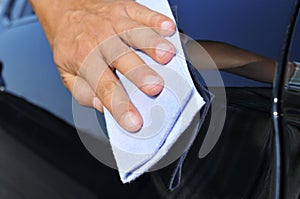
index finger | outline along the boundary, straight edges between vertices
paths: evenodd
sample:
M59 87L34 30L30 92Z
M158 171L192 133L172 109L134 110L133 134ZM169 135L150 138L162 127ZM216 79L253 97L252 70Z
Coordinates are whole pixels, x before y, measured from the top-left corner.
M126 5L126 10L129 17L134 20L146 26L154 28L154 30L163 36L171 36L176 30L176 25L174 21L168 17L158 12L152 10L146 7L135 2L129 1Z
M83 63L80 69L80 76L88 83L90 87L103 104L111 114L116 121L121 127L130 132L136 132L141 128L143 123L142 118L136 109L130 101L127 95L118 79L111 69L107 65L97 47L92 52Z

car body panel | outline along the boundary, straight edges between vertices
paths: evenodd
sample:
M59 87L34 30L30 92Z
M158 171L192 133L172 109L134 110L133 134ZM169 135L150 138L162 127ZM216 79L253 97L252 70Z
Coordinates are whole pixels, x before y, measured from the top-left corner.
M7 91L19 96L23 97L30 102L47 110L71 124L75 124L72 117L72 98L69 92L64 88L54 63L51 50L40 25L27 0L2 0L2 8L0 14L0 60L4 65L3 76L6 82L7 87ZM272 30L272 34L276 39L272 45L270 56L275 56L280 53L280 46L283 40L284 26L288 18L288 14L292 1L287 5L283 7L280 2L277 7L265 11L266 16L259 26L247 33L236 31L240 24L245 21L253 27L253 23L256 23L259 17L263 17L263 13L260 7L254 6L251 8L256 15L254 19L243 14L243 17L234 23L227 23L227 30L222 27L210 27L214 23L220 24L222 21L225 25L229 19L231 21L237 17L229 15L227 11L222 10L220 7L223 3L215 8L221 16L215 22L216 18L207 18L203 25L196 26L192 35L199 39L214 39L223 40L230 43L245 45L249 45L249 49L260 52L260 48L266 50L263 46L270 44L269 38L264 42L252 42L257 39L262 40L259 34L267 35L268 30ZM179 21L179 25L187 29L191 34L191 24L183 21L189 21L191 17L197 18L210 15L208 11L200 13L196 9L202 10L201 4L197 3L198 9L196 5L190 13L196 13L193 15L188 15L184 13L185 9L192 10L191 6L195 3L191 1L186 4L172 0L172 8L178 9ZM223 76L226 86L265 86L265 85L226 73ZM269 28L264 28L269 21L271 15L279 9L281 5L283 14L280 22L273 23L273 26ZM234 10L239 12L246 11L248 4L232 4L235 0L231 0L229 4ZM210 7L214 4L204 0L204 5ZM264 2L262 6L266 7L268 3ZM228 29L233 29L229 34ZM208 34L213 35L208 38ZM274 46L279 47L274 50ZM263 54L268 55L268 51ZM244 37L248 37L249 41ZM246 42L243 43L241 39ZM230 38L226 37L230 35Z

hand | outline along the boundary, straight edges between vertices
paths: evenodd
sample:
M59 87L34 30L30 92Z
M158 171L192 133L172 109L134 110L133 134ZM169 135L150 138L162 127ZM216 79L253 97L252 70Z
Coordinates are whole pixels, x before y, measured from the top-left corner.
M125 130L132 132L139 130L142 126L142 119L140 115L128 98L124 90L118 87L118 80L113 71L115 69L124 75L138 87L143 92L148 95L153 96L158 95L163 89L163 79L154 71L150 68L134 53L130 47L142 50L160 64L167 64L172 58L176 50L174 46L161 36L171 36L175 31L175 25L172 20L137 3L131 0L63 0L31 0L31 3L42 25L53 51L54 59L64 84L72 94L79 104L95 108L102 112L104 106L107 108L116 120ZM112 103L113 99L118 103Z

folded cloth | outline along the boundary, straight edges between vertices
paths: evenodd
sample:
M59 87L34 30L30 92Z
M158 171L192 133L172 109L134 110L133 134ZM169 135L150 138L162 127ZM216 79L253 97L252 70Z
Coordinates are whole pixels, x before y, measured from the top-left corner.
M196 133L198 129L198 123L192 122L199 111L205 102L196 90L188 70L178 31L171 37L167 39L174 44L177 50L175 57L166 65L160 65L154 61L145 54L139 51L135 51L148 65L163 77L165 85L163 91L156 97L149 97L143 93L131 83L128 79L117 72L119 78L130 99L141 115L143 119L143 125L142 129L134 134L127 132L118 125L108 110L104 110L108 133L109 138L122 182L125 183L132 181L144 173L150 170L157 162L161 160L181 135L186 131L191 131ZM173 19L172 13L167 0L154 1L150 0L138 0L137 2L146 6L153 10L160 12ZM187 150L182 150L183 154Z

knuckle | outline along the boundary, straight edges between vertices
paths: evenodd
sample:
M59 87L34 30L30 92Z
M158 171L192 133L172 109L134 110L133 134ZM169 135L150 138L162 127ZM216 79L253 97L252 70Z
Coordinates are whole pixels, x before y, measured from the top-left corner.
M112 64L116 67L119 63L119 58L129 52L130 50L125 44L118 39L119 38L114 37L114 39L107 40L107 41L102 43L99 47L101 53L105 58L106 61L108 65Z
M83 106L87 106L89 105L85 102L87 101L81 100L83 99L76 97L78 96L74 96L74 98L77 102L79 105Z
M136 24L131 24L126 27L127 30L124 32L123 33L123 37L129 45L134 45L134 41L139 40L140 40L140 38L145 34L142 34L146 31L144 30Z
M69 74L76 75L78 71L76 65L71 59L67 59L62 56L61 55L61 54L54 51L53 53L53 57L55 65L56 65L58 70L60 74L68 73Z
M89 54L96 44L96 39L92 36L89 34L85 33L81 33L77 35L74 41L75 46L74 47L74 61L75 61L80 65Z
M79 98L75 100L77 101L79 105L87 107L92 107L93 106L90 98L88 101L87 99L86 99Z
M105 101L110 98L111 98L113 94L117 87L117 83L116 82L112 80L108 80L108 81L103 82L97 86L97 87L96 91L98 96L101 100Z
M125 11L124 6L124 4L121 0L120 2L116 2L110 9L111 9L111 13L115 16L118 16Z
M70 10L72 11L68 11L64 14L67 16L68 22L70 24L76 24L80 23L84 15L82 11L80 10Z
M114 67L120 66L121 62L120 64L120 58L125 55L130 51L129 49L121 48L118 48L114 49L111 53L111 55L109 59L109 63L107 64L111 65L116 66Z
M135 41L133 40L137 38L132 34L132 31L126 31L122 33L121 37L125 40L127 44L131 46L135 46L133 41Z
M120 66L120 59L119 58L115 58L109 61L108 62L109 65L115 68L119 68L117 67Z
M159 25L157 24L162 17L162 15L158 13L154 12L150 12L148 16L147 16L148 18L148 22L152 25L156 27L157 26Z
M88 107L92 107L92 99L87 99L82 96L83 95L77 94L73 94L73 96L77 103L82 106Z
M136 33L137 32L133 29L139 29L141 26L137 23L133 23L135 22L131 23L124 23L123 25L127 27L123 29L126 29L127 31L125 32L128 32L132 34Z
M92 102L90 101L92 101L91 96L87 95L86 94L86 93L80 90L77 89L79 88L73 88L71 93L72 93L73 98L76 100L79 105L83 106L90 107L92 106Z
M76 75L79 67L80 66L79 55L77 55L76 49L73 45L69 45L69 42L65 42L59 43L59 39L58 39L53 48L53 59L55 64L62 70L69 73Z
M151 43L152 41L152 29L143 27L137 27L139 28L132 29L129 31L124 32L124 33L122 37L126 42L129 46L140 49L146 48L148 47L148 43Z

